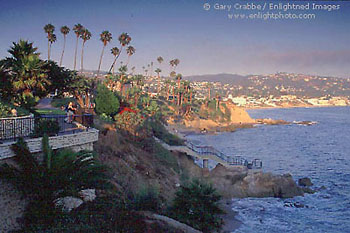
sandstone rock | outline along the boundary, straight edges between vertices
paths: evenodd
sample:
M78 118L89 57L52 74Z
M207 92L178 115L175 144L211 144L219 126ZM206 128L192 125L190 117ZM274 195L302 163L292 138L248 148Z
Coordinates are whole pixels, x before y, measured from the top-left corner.
M79 196L83 199L84 202L91 201L95 200L96 196L96 190L94 189L84 189L79 192Z
M55 206L60 208L63 210L61 211L69 212L74 209L78 207L82 204L83 204L83 200L79 198L69 196L67 197L59 198L54 201L55 202Z
M313 185L313 183L312 183L310 178L304 177L306 178L302 178L298 180L298 184L301 186L309 187Z

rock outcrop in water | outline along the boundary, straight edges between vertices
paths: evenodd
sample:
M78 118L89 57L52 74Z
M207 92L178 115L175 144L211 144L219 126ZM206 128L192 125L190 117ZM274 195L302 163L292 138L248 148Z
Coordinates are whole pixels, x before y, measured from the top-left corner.
M280 175L276 175L271 173L253 172L244 167L225 167L221 165L217 165L208 175L207 177L225 198L232 198L237 197L241 198L248 197L273 197L288 198L296 196L302 196L304 193L302 189L295 182L290 174Z

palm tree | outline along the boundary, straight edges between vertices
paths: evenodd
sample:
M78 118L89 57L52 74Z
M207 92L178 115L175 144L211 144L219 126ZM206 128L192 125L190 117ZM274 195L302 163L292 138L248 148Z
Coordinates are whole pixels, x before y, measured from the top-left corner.
M48 60L50 60L50 47L51 49L49 35L52 34L53 34L53 33L55 29L55 28L52 24L48 24L44 26L44 30L46 34L47 32L48 44Z
M207 84L208 92L208 102L210 100L211 96L211 90L212 84L210 83Z
M120 55L122 51L123 47L124 47L130 43L131 41L131 37L126 33L122 33L119 37L118 39L120 43L121 46L120 51L116 57L115 58L114 62L113 62L109 71L110 73L113 68L114 68L116 61Z
M85 29L82 30L81 35L82 36L80 36L83 41L81 55L81 73L83 70L83 62L84 50L84 46L86 42L86 41L90 40L91 36L92 36L89 30L85 28Z
M112 53L115 58L113 64L115 63L117 59L118 55L119 57L120 51L117 47L113 47L111 50L111 55ZM114 74L114 65L113 65L112 74Z
M126 50L127 54L128 54L128 58L126 66L129 64L130 57L134 54L136 50L135 49L133 46L128 46Z
M160 55L157 59L158 63L161 64L164 60Z
M174 59L169 62L170 65L173 69L174 72L176 68L180 62L180 60L178 59Z
M103 48L101 54L98 68L97 75L98 76L100 71L102 60L104 52L104 50L106 46L112 39L112 34L108 31L103 31L100 35L100 39L103 43Z
M181 85L180 81L182 80L182 75L181 74L177 74L176 76L177 84L178 82L178 87L180 90L180 83Z
M34 223L30 221L39 221L43 219L41 215L46 215L49 219L49 223L55 215L53 215L55 208L54 201L62 197L73 196L77 196L80 191L84 189L99 188L105 188L108 184L105 166L99 164L95 159L92 152L84 151L76 153L70 150L61 150L55 153L50 146L48 137L45 135L42 140L43 161L39 162L36 155L30 152L26 142L21 138L11 148L14 152L16 156L12 158L16 161L16 166L8 164L3 164L0 168L0 178L4 179L11 183L26 196L30 196L26 212L37 216L25 216L25 225Z
M158 68L154 71L157 73L158 81L158 85L157 83L158 87L158 95L160 92L160 73L163 71L159 68Z
M150 69L151 73L150 74L151 78L153 78L153 62L151 62L150 65Z
M75 49L74 64L74 68L72 69L76 70L76 65L77 53L78 47L79 37L81 36L82 30L85 28L80 24L76 24L76 26L75 24L73 28L75 35L76 33L76 44Z
M50 60L51 51L51 47L54 42L56 42L57 38L55 34L53 33L52 33L48 35L48 39L50 46L49 44L49 49L50 53L49 51L49 56L48 60Z
M171 81L168 79L165 81L166 87L166 95L167 93L166 99L169 100L170 88Z
M70 32L70 28L66 26L62 26L60 30L64 37L64 43L62 52L60 62L60 66L62 66L62 63L65 49L66 43L66 37L69 32Z

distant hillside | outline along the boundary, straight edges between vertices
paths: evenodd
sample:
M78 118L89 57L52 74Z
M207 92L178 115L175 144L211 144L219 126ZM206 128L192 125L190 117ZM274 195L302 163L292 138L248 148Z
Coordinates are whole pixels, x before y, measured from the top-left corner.
M268 96L272 95L276 96L287 95L295 95L299 97L319 97L327 95L334 96L350 96L350 79L330 77L325 77L313 75L296 74L286 73L276 73L278 74L262 75L252 75L244 76L233 74L222 74L208 75L188 76L184 78L188 80L202 82L206 81L213 82L218 82L222 84L214 85L213 90L217 91L223 96L232 93L236 96L242 95L253 96ZM223 84L227 84L231 87L224 86Z
M185 78L186 80L195 81L199 81L216 82L220 82L226 84L232 84L238 82L240 83L246 81L248 77L249 76L245 76L234 74L229 74L223 73L221 74L204 75L186 76Z

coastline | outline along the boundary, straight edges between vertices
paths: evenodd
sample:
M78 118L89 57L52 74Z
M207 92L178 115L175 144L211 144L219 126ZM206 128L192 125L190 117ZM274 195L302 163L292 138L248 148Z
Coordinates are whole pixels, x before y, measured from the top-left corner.
M324 105L320 106L310 105L302 105L300 106L268 106L264 107L260 106L252 107L241 107L244 108L245 110L249 110L266 109L286 109L303 108L322 108L339 107L350 107L350 105Z
M226 214L225 213L222 217L224 221L224 224L222 228L222 232L232 232L238 229L238 228L244 223L237 219L238 212L234 211L231 206L232 206L233 203L232 200L227 199L225 200L224 200L220 203L221 205L222 210L224 210Z

